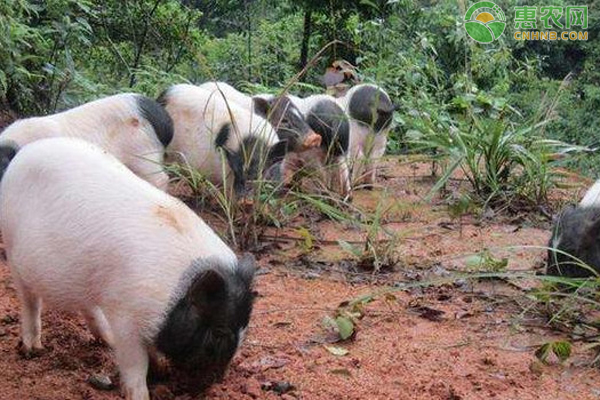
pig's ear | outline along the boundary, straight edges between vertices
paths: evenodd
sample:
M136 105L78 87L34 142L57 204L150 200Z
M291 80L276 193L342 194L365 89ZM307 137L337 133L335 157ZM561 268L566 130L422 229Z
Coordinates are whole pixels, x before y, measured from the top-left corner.
M249 253L244 253L239 260L238 265L238 269L240 276L244 282L249 286L251 285L256 269L256 261L253 255Z
M208 269L198 276L190 288L188 295L191 302L198 310L201 313L209 312L213 309L215 304L221 303L226 300L227 294L227 285L225 279L220 273L213 269Z
M252 100L252 104L254 113L264 118L266 118L268 113L271 107L271 105L270 101L261 97L253 97Z

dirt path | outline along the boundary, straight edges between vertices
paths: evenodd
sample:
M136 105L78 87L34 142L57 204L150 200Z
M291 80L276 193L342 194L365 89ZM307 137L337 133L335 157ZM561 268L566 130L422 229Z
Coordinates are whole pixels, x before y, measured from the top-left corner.
M267 235L277 239L259 255L260 270L256 282L258 297L246 342L222 382L211 387L202 395L193 396L185 393L174 379L151 385L155 398L164 399L373 399L455 400L462 399L600 399L600 372L586 365L594 356L579 345L574 345L574 355L564 364L542 365L534 356L535 349L543 342L566 337L546 328L543 317L523 313L527 300L523 292L513 285L500 281L471 282L459 280L439 286L422 286L376 298L362 306L355 337L347 342L331 343L332 333L322 324L325 317L334 315L340 303L406 282L447 277L453 270L465 270L465 257L487 247L495 259L508 258L509 270L530 270L540 262L544 251L524 248L508 249L510 245L544 246L549 234L547 227L523 218L480 221L470 216L452 220L445 205L424 206L418 202L431 186L426 164L409 167L392 160L386 173L389 208L384 225L394 235L393 250L400 263L395 271L376 274L361 271L335 241L342 239L352 243L364 240L365 233L351 224L300 221L284 230L270 230ZM114 374L114 364L109 350L94 343L81 318L48 311L43 316L43 340L48 351L38 359L24 360L17 355L18 331L18 304L6 264L0 262L0 399L119 399L117 390L102 393L85 382L91 374ZM371 209L385 195L378 190L356 194L355 203ZM297 232L299 227L309 228L316 241L308 249ZM348 354L335 356L326 346L344 349Z

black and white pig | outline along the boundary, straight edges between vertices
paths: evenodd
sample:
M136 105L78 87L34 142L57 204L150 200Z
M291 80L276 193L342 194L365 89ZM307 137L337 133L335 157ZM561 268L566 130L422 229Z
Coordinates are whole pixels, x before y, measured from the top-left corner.
M386 151L387 137L392 121L393 114L395 108L388 94L380 87L370 84L360 84L353 87L342 97L336 99L338 103L345 111L350 118L350 145L349 156L352 166L352 174L357 183L371 186L375 183L377 168L376 164Z
M571 205L563 210L554 226L551 238L548 245L547 266L546 272L548 275L574 277L586 277L600 274L600 179L587 191L584 197L577 206ZM580 265L584 263L587 267Z
M29 143L44 138L64 136L80 138L95 143L115 156L136 174L161 189L166 190L169 178L162 168L165 149L173 137L173 125L170 117L156 101L141 95L132 93L125 93L99 99L57 114L18 120L5 129L0 135L0 142L5 148L12 147L16 149ZM5 161L0 155L0 170L6 167Z
M349 142L350 128L347 116L331 95L314 95L306 98L301 98L294 96L290 96L291 101L298 107L309 125L321 138L321 143L320 147L300 153L288 153L284 159L281 166L284 182L289 183L295 173L301 169L307 167L320 171L330 187L336 186L341 195L349 197L351 193L351 182L347 159Z
M238 259L231 249L185 204L136 176L113 156L91 143L78 139L64 137L40 140L22 147L10 162L0 184L0 226L12 275L21 303L21 351L26 356L42 349L41 332L41 302L50 307L83 313L93 333L113 347L126 399L149 400L146 378L149 360L156 349L178 366L212 373L214 369L226 367L241 342L250 317L254 296L251 289L255 267L251 256Z
M285 140L288 145L288 151L296 152L300 152L320 146L321 141L321 136L315 133L306 122L298 108L291 102L289 96L285 95L276 96L266 95L249 96L239 91L232 86L224 82L207 82L198 86L224 97L227 101L231 101L236 103L247 109L252 110L257 114L268 120L275 130L280 140Z
M272 165L283 158L287 149L286 142L280 141L271 125L263 118L233 101L228 101L218 93L188 84L178 84L167 89L159 98L174 122L174 138L167 149L168 153L174 155L173 159L185 163L198 170L214 184L233 184L234 194L243 195L246 191L247 182L259 178ZM224 174L220 149L224 152L227 168ZM227 178L233 173L233 179Z

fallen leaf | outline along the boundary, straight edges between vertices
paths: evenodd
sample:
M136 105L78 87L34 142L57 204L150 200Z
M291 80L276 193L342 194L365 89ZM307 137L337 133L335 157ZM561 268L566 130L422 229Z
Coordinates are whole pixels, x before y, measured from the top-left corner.
M338 316L335 320L340 337L342 340L346 340L350 338L354 333L354 324L349 318L342 316Z
M341 347L334 346L330 346L324 345L325 349L329 351L332 354L336 356L344 356L348 354L350 352L346 349Z

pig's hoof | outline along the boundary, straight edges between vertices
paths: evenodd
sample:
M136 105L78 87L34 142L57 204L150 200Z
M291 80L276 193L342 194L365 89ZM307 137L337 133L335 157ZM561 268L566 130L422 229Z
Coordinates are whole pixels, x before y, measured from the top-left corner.
M303 143L303 148L306 150L320 146L322 141L322 137L319 135L315 133L310 133L306 138Z
M17 347L17 350L20 356L25 359L29 360L30 359L36 358L40 356L44 353L44 349L41 347L32 347L30 348L26 347L22 341L19 341L19 343Z

